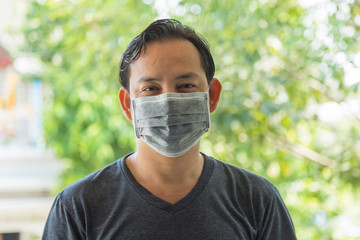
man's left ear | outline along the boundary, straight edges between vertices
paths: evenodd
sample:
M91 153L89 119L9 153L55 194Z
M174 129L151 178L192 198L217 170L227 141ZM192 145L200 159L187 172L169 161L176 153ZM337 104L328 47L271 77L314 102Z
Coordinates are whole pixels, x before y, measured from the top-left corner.
M210 108L210 113L214 112L216 109L218 105L220 97L221 89L222 91L222 86L219 80L215 78L213 78L210 82L209 90L210 102L209 104Z

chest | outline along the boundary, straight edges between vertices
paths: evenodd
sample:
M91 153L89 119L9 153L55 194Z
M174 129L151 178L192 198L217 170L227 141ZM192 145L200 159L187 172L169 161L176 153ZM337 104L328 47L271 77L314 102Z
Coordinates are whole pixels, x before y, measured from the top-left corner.
M240 211L232 206L227 206L222 204L218 204L215 199L209 199L202 201L199 199L195 201L190 205L180 210L168 208L163 209L148 203L134 199L129 199L124 203L119 203L109 207L101 212L93 212L91 217L87 221L87 233L88 239L154 239L158 240L165 239L183 240L202 239L229 239L233 240L238 239L252 239L255 235L255 231L253 227L249 222L247 217ZM209 204L212 200L213 204Z

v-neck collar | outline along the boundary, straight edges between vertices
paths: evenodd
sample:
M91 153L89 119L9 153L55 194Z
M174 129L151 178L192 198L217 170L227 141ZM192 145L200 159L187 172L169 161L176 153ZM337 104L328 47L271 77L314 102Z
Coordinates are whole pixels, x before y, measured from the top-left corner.
M206 155L202 153L204 157L204 165L203 170L199 179L197 183L191 191L184 197L178 201L176 203L172 204L154 195L140 184L137 181L127 166L125 162L126 158L132 154L132 152L122 158L120 163L122 171L131 186L144 200L157 207L166 211L171 214L175 214L180 210L186 207L194 200L198 197L208 183L214 167L214 162Z

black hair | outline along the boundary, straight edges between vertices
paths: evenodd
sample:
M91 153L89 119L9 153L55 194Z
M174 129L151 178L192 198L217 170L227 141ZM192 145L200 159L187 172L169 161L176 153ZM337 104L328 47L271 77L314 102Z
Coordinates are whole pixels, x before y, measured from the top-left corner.
M206 40L198 34L191 28L182 24L180 21L173 19L160 19L152 23L142 32L131 41L123 54L119 69L119 79L121 84L129 91L130 64L138 59L142 53L146 51L146 44L152 42L158 42L179 39L189 40L198 50L200 54L201 63L205 73L208 83L213 78L215 71L215 65L210 50L209 46Z

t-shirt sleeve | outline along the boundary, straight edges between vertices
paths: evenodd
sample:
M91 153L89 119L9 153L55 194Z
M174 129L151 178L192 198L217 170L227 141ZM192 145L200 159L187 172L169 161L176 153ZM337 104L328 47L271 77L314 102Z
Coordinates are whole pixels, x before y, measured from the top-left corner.
M76 219L70 212L65 205L65 203L62 199L62 192L56 198L48 216L48 218L44 230L42 238L44 240L54 240L67 239L71 240L76 239L85 239L84 235L84 231L80 223L79 219Z
M261 222L257 237L257 239L266 240L271 240L276 239L283 240L281 239L291 240L295 240L296 238L295 230L289 213L277 189L274 187L275 194L272 199L269 203L265 211L265 214L262 222Z

